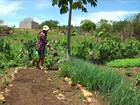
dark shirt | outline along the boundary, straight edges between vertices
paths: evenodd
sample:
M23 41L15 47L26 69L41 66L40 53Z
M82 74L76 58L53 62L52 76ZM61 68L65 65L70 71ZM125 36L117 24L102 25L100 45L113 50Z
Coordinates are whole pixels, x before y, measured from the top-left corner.
M49 43L48 42L46 38L47 37L47 33L46 33L42 31L38 34L36 45L36 50L45 50L45 46Z

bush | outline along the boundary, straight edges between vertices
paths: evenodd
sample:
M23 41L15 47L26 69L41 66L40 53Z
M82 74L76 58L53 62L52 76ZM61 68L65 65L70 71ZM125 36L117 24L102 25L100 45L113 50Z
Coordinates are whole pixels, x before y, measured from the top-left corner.
M13 28L6 26L0 26L0 36L6 36L14 32Z

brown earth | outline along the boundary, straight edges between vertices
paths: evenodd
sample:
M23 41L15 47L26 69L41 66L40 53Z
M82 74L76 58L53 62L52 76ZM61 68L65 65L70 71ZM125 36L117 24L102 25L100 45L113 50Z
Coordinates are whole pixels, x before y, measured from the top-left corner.
M2 104L5 105L106 105L108 104L96 95L94 93L92 97L92 101L90 104L86 102L84 97L80 90L75 86L68 85L64 79L65 78L60 77L58 71L47 70L47 71L36 69L21 69L13 76L15 77L6 88L2 89L1 88L1 92L4 96L6 101Z

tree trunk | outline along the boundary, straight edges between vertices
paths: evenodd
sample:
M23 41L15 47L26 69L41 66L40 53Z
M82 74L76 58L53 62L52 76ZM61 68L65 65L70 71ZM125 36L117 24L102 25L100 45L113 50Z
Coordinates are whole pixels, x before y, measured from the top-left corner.
M71 55L70 46L70 36L71 28L71 24L72 10L72 2L70 2L70 6L69 15L68 23L67 36L67 58L70 59L70 53Z

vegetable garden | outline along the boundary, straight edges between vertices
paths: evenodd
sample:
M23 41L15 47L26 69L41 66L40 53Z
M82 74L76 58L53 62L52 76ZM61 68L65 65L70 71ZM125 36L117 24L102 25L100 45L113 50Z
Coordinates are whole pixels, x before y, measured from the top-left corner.
M140 92L139 88L140 84L140 43L137 39L133 38L128 39L124 41L117 37L108 37L98 41L92 36L81 36L74 31L71 34L71 56L70 60L66 60L66 36L61 34L60 30L51 30L48 36L49 42L55 49L54 53L47 50L47 56L45 60L45 65L48 67L58 66L61 68L60 71L61 76L67 76L71 78L75 83L81 84L91 91L97 91L98 95L102 95L103 99L106 99L109 105L140 105ZM15 29L13 33L6 37L0 37L0 74L2 75L6 73L9 67L13 67L14 68L19 67L26 68L35 66L35 62L37 55L35 48L36 36L39 30L25 30ZM125 73L131 70L132 67L138 67L137 72L132 76L125 75ZM118 72L114 70L114 67L121 68L119 67L123 68L127 71L121 76L121 71Z

